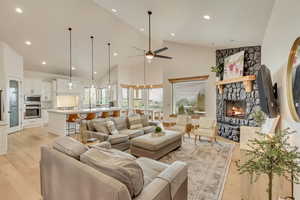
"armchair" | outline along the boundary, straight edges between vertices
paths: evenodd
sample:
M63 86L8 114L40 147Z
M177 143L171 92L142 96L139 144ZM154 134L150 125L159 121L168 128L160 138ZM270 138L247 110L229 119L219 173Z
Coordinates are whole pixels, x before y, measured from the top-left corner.
M207 137L211 139L211 142L216 142L216 134L217 132L216 121L212 119L210 119L206 117L201 117L198 121L198 127L194 129L195 141L195 143L196 145L197 137L199 137L199 141L203 135L204 138L205 137Z
M170 130L179 131L183 133L182 137L184 142L184 135L187 133L189 136L190 138L190 133L187 132L187 126L189 122L189 116L187 115L178 115L177 117L175 126L173 126L169 128Z

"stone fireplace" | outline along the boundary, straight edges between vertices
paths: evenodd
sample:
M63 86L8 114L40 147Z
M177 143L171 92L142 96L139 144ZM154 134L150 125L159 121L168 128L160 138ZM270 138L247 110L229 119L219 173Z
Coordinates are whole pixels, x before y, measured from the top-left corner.
M257 126L257 125L252 116L251 113L257 110L260 110L260 104L258 88L255 80L253 83L253 90L247 93L242 82L235 83L231 83L224 85L223 93L220 93L217 88L217 105L216 110L218 126L218 134L223 137L230 139L234 141L239 142L240 138L240 126ZM224 58L239 52L241 51L245 51L244 70L244 76L249 75L256 75L261 65L261 50L260 46L256 46L252 47L246 47L230 49L216 50L217 64L224 63Z

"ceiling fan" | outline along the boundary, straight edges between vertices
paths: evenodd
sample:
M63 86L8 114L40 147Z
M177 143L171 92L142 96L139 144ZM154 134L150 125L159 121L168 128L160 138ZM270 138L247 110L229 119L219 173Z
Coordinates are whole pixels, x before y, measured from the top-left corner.
M151 48L151 38L152 40L151 35L151 18L152 12L150 11L148 11L149 21L149 48L147 52L146 51L145 56L148 60L152 60L155 56L157 58L168 59L172 59L172 57L160 55L158 54L164 51L168 50L168 47L164 47L160 49L156 50L153 51Z

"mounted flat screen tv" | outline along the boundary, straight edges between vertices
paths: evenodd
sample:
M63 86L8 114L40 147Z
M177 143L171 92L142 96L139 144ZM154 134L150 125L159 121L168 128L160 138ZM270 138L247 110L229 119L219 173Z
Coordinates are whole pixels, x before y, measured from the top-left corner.
M273 118L277 116L279 111L278 108L277 97L277 85L276 83L274 88L272 81L270 70L264 65L262 65L257 75L257 82L259 94L260 104L261 110L267 114L270 118Z

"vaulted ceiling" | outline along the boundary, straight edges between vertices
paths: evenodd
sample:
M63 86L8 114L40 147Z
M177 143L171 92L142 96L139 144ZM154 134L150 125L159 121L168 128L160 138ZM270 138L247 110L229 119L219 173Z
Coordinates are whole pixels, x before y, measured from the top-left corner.
M0 41L4 41L17 51L20 55L24 56L25 69L62 74L68 74L68 41L67 28L71 26L73 30L73 63L76 68L74 75L86 77L90 75L91 62L90 35L95 35L95 71L99 72L95 76L101 76L107 69L107 42L112 42L112 53L118 53L118 56L112 56L112 65L128 65L141 62L140 58L129 58L129 56L139 54L132 46L147 48L147 10L153 10L153 33L155 40L155 46L159 47L164 40L205 46L224 47L240 46L261 44L272 9L274 0L228 0L224 1L216 0L129 0L50 0L46 1L26 0L0 0ZM17 6L23 10L22 14L15 12ZM203 15L208 15L212 18L208 20L203 19ZM28 40L32 42L31 47L24 43ZM42 61L46 61L47 65L42 65ZM139 31L142 27L145 31ZM116 13L111 10L116 9ZM175 36L170 35L175 32Z

